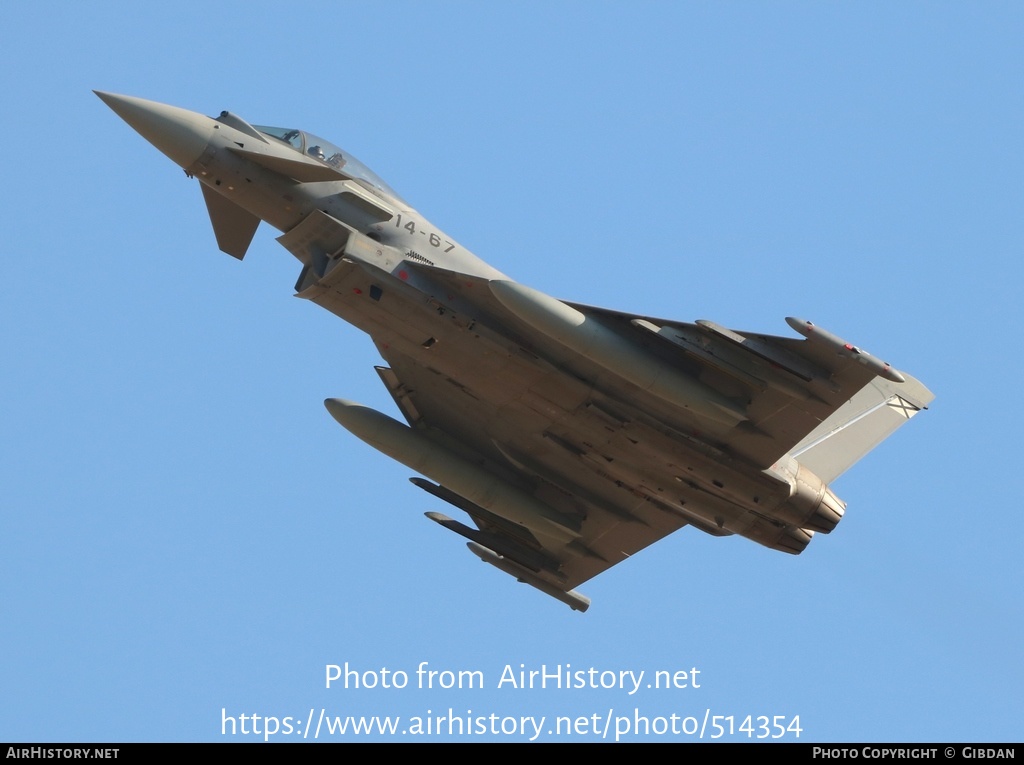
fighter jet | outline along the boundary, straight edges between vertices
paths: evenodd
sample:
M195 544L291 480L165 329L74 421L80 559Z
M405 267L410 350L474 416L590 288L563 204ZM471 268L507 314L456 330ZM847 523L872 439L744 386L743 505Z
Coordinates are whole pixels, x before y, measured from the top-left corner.
M418 474L411 483L468 515L472 526L433 511L427 517L468 540L468 548L482 560L581 612L591 603L574 588L685 525L719 538L736 534L775 550L799 555L817 534L833 532L846 507L828 485L934 398L921 382L807 320L786 318L800 338L731 330L705 319L693 323L638 315L562 301L515 281L474 255L412 207L372 171L340 147L301 129L253 125L227 110L213 117L139 98L96 92L115 113L199 183L220 250L242 260L261 221L282 232L277 241L301 263L295 296L317 304L369 334L386 364L375 368L406 422L341 397L326 400L327 411L348 431Z

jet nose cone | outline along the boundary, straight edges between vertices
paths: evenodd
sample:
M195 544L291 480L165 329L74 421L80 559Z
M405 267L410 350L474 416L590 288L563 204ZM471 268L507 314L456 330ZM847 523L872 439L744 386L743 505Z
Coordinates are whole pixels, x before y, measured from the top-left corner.
M98 91L94 91L112 110L148 141L183 168L191 166L205 151L211 137L213 120L195 112L144 99Z

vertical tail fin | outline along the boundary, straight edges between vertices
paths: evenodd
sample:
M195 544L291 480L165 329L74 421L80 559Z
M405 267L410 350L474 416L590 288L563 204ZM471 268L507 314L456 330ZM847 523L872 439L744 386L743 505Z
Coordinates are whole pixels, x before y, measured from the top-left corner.
M933 400L934 395L914 377L906 376L905 382L898 383L877 377L815 429L794 448L793 455L826 483L833 481Z

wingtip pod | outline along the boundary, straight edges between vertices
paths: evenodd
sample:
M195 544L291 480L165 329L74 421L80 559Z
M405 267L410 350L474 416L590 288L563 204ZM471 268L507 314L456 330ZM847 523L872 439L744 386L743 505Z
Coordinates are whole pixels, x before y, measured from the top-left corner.
M877 358L811 322L794 317L786 317L787 324L797 332L809 340L820 343L834 349L837 353L847 356L865 366L877 375L896 383L905 383L907 378L889 364Z

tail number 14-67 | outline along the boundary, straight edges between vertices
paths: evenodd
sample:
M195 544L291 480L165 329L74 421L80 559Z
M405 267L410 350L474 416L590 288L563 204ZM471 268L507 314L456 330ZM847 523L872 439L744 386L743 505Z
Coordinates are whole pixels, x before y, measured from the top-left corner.
M454 249L454 243L448 240L442 240L436 233L430 232L420 227L419 233L427 238L430 245L436 248L441 247L443 243L448 245L443 251L447 253ZM417 233L416 221L412 220L408 220L403 226L401 214L396 214L396 227L403 228L411 234Z

